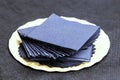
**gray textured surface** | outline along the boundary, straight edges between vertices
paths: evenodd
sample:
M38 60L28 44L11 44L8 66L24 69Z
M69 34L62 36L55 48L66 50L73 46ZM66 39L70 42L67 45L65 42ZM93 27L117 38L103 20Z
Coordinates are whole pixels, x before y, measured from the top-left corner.
M120 75L120 51L119 53L120 45L120 27L120 0L68 0L63 0L65 1L59 0L0 0L0 58L0 80L119 80L120 78L119 73ZM94 66L80 71L63 73L49 73L42 71L37 71L26 67L18 63L10 54L8 50L8 40L10 37L13 31L15 31L18 27L19 26L29 21L34 20L38 18L47 17L53 12L59 15L76 17L77 18L84 19L94 23L102 27L105 32L109 35L111 42L111 48L108 55L98 64L94 65Z

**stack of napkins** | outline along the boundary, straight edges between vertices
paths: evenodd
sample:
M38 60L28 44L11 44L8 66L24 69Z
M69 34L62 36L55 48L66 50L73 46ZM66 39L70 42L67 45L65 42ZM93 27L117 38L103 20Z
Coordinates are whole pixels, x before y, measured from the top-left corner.
M100 29L98 26L87 25L76 22L66 20L62 18L55 14L52 14L51 16L40 25L38 26L34 26L29 28L21 29L18 30L19 35L22 41L19 48L19 53L22 58L30 60L39 62L40 64L44 64L49 66L66 67L78 65L82 62L89 61L90 61L92 54L94 51L94 47L93 43L99 35Z

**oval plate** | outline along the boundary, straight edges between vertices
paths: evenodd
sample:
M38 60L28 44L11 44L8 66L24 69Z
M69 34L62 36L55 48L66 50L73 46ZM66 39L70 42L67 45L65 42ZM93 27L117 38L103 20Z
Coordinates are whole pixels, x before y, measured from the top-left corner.
M100 35L99 36L94 43L96 49L95 52L91 58L90 62L84 62L81 64L77 66L67 67L68 68L54 67L50 67L46 65L41 65L40 63L28 60L26 60L21 57L20 56L18 50L19 45L21 42L21 40L17 32L17 30L14 32L13 33L10 39L9 40L9 49L14 58L18 61L24 65L32 68L38 70L42 70L50 72L54 72L55 71L60 72L64 72L71 71L80 70L84 68L89 67L102 60L107 54L110 47L110 42L109 38L105 32L101 29L100 31ZM27 23L19 27L18 29L26 28L39 25L43 23L46 19L46 18L42 19L38 19ZM84 24L92 25L96 25L94 24L84 20L76 19L78 18L68 17L61 17L67 20L74 21Z

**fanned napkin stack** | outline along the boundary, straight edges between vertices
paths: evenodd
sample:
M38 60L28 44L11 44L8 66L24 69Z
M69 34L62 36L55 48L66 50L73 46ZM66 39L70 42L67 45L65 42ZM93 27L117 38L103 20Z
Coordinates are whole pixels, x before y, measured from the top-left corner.
M19 29L18 32L20 37L22 41L19 48L19 53L22 58L30 60L39 62L40 64L44 64L50 66L64 67L68 67L78 65L82 62L89 61L90 61L92 54L93 52L94 54L94 47L93 43L99 35L100 29L100 27L96 26L82 24L77 22L69 21L61 18L57 15L56 14L52 14L52 15L48 17L48 19L44 21L41 25L23 29Z

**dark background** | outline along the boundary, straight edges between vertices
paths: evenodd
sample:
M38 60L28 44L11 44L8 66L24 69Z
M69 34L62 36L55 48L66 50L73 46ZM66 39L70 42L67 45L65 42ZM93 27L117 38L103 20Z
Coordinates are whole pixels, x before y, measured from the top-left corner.
M120 0L0 0L0 80L120 80L120 50L119 52L120 46ZM109 51L109 54L99 63L89 68L78 71L62 73L50 73L42 71L37 71L22 65L13 58L9 52L8 47L8 41L13 31L14 31L20 26L29 21L34 20L38 18L42 18L47 17L53 12L59 15L66 16L74 17L87 20L98 25L108 34L111 41L111 47Z

